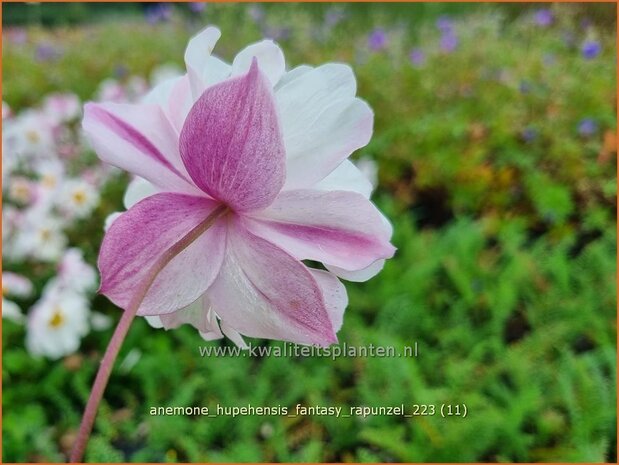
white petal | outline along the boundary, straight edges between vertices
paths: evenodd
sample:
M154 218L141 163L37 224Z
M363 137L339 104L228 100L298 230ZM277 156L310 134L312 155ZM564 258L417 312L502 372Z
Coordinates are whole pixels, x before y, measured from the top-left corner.
M238 75L246 73L249 69L254 57L257 59L259 68L268 78L272 85L276 84L285 72L285 62L283 53L279 46L271 40L265 40L248 46L235 56L232 66L232 75Z
M115 220L119 218L122 214L122 212L114 212L107 216L104 222L104 231L107 231Z
M327 106L337 100L354 98L356 91L356 82L352 70L349 66L341 64L326 64L311 70L296 71L301 74L276 90L276 98L282 121L284 137L290 138L306 131L309 126L317 119Z
M361 170L356 167L355 164L348 160L345 160L332 172L325 178L317 183L312 188L317 190L326 191L340 190L358 192L366 198L369 198L373 188L371 183Z
M373 113L370 107L364 101L355 98L338 100L327 106L314 122L306 126L305 130L294 135L284 132L284 139L287 155L287 166L286 183L284 189L289 190L309 187L325 178L334 170L354 151L366 145L371 138L373 126Z
M202 78L204 69L206 69L208 60L217 41L219 40L221 33L219 29L210 25L191 39L185 51L185 60L193 96L195 101L201 95L204 85Z
M160 191L150 182L140 177L135 177L129 184L123 198L123 205L128 209L145 198Z
M162 107L166 108L168 104L172 90L178 83L178 81L183 78L180 76L162 82L151 89L142 99L142 103L152 103L160 105Z
M225 323L221 321L221 325L220 323L222 333L229 339L238 347L245 350L249 348L245 342L241 334Z
M385 259L380 259L363 269L355 271L350 271L331 265L326 265L327 269L339 277L352 282L364 282L370 279L380 272L384 266L385 262Z
M298 78L302 76L308 72L314 69L314 68L308 65L300 65L285 73L278 82L274 89L276 92L284 86L289 83Z
M145 319L150 326L157 329L163 328L163 324L160 317L158 316L144 316Z

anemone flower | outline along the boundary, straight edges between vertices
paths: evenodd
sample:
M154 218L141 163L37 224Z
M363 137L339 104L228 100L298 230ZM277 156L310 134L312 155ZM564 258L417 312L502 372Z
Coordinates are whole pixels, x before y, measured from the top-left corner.
M367 144L372 134L373 113L367 104L356 97L356 83L351 69L346 65L300 66L286 73L282 50L270 40L247 46L229 65L210 54L221 33L210 26L189 42L185 57L187 74L159 86L140 104L91 103L85 106L84 128L100 158L150 182L152 193L112 220L102 243L98 264L101 275L101 292L125 311L103 361L83 421L73 459L79 459L114 358L134 315L155 316L171 326L187 317L207 333L227 332L233 340L242 335L324 346L336 343L347 301L346 292L338 277L364 281L377 273L396 250L390 243L392 226L369 200L371 184L347 158L355 150ZM303 259L323 263L326 270L307 267Z

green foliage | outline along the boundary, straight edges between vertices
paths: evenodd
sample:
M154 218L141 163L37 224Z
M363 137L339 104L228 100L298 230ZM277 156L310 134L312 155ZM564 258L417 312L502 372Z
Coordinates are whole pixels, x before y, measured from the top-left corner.
M378 161L380 181L374 200L392 221L397 254L377 277L366 283L347 283L350 301L340 339L350 345L419 346L419 357L351 358L199 357L199 345L231 345L228 341L207 343L188 327L168 332L153 329L140 319L131 329L107 389L88 450L88 461L194 462L288 461L292 462L333 461L382 462L569 461L616 461L616 258L615 37L598 29L604 52L596 60L584 61L577 47L585 36L570 5L555 9L556 23L548 29L535 28L523 18L507 22L501 8L463 16L456 26L461 41L456 53L440 53L431 15L410 30L398 23L392 27L388 51L371 54L365 47L367 30L389 16L386 7L369 16L363 6L347 7L348 17L332 34L319 40L311 34L321 17L302 7L269 7L270 22L292 26L291 38L281 42L289 64L353 61L361 95L376 111L375 137L363 153ZM180 64L187 39L199 25L178 17L170 23L154 26L133 20L57 30L29 29L29 42L19 45L6 41L3 52L4 98L15 109L38 102L50 90L72 90L87 100L119 64L132 73L147 75L156 65L170 61ZM62 461L73 439L94 373L112 331L91 333L77 355L55 362L32 358L24 349L24 327L3 322L3 461ZM289 406L297 405L371 406L410 404L467 404L467 418L415 417L246 417L150 416L150 406ZM247 20L247 6L209 4L204 22L218 24L224 35L216 51L228 61L238 49L261 36L256 25ZM70 238L94 264L104 216L120 208L126 177L108 184L95 218L72 231ZM41 40L63 47L63 56L53 63L36 63L32 54ZM581 118L595 118L600 128L592 137L580 137L576 129ZM408 50L417 45L427 52L427 63L417 69L408 62ZM93 307L116 318L119 311L103 298L96 298ZM522 137L525 129L534 127L537 137L530 141ZM566 45L562 38L569 31L577 45ZM282 346L276 341L251 341L264 346ZM555 62L543 63L549 53Z

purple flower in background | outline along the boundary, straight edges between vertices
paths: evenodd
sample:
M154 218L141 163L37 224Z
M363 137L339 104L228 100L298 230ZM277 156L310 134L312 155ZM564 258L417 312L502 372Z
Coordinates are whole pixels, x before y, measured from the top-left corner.
M384 29L380 28L375 28L369 36L368 39L368 45L371 50L376 51L381 51L386 47L387 43L387 35Z
M453 21L447 16L441 16L437 19L436 23L436 27L444 34L451 33L453 30Z
M421 66L425 63L426 59L425 53L419 48L416 48L412 49L409 55L410 60L412 64L416 67L420 67Z
M35 53L35 59L40 62L49 62L57 60L62 55L61 51L50 44L46 44L42 43L37 46Z
M583 137L588 137L593 135L597 132L598 128L596 121L591 118L584 118L579 122L578 127L578 133Z
M19 27L12 27L7 29L6 30L6 35L8 40L15 44L20 45L25 44L28 40L28 34L25 28Z
M586 17L582 19L580 23L582 29L586 30L587 29L593 25L591 18L587 17Z
M594 40L589 40L584 43L581 49L582 54L584 58L588 60L596 58L600 54L601 50L601 45L598 41Z
M458 47L459 41L454 32L449 32L442 35L440 39L440 48L445 52L450 53L454 51Z
M521 133L521 135L522 139L526 142L530 142L534 141L537 137L538 133L536 129L532 127L526 127Z
M275 27L269 26L271 27L264 27L262 31L263 36L267 39L271 39L277 41L283 41L289 38L291 34L290 27Z
M146 19L149 24L155 24L168 21L171 17L172 13L172 8L170 4L164 3L154 3L156 4L151 4L146 7Z
M123 79L128 76L129 72L128 68L124 65L123 64L119 64L115 66L113 73L114 77L118 79Z
M531 85L528 81L524 80L522 81L521 81L519 85L519 89L520 93L525 94L526 94L530 93L531 89Z
M346 15L342 7L336 6L337 7L332 7L327 10L325 14L324 22L325 26L329 28L333 28L343 20L345 19Z
M188 5L190 11L194 13L201 13L205 11L206 7L206 2L194 1L196 2L190 2Z
M257 4L253 4L247 10L250 17L255 23L260 23L264 20L265 16L264 7L263 9L262 5Z
M534 20L537 25L543 27L547 27L552 24L554 20L554 16L551 10L547 9L537 9L534 15Z

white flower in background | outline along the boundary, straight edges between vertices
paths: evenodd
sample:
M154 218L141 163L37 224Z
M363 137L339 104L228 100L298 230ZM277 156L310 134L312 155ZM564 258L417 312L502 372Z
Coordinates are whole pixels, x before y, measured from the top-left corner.
M101 331L109 329L112 325L113 320L109 316L102 313L93 311L91 314L90 323L93 330L97 331Z
M8 187L9 199L21 205L29 205L36 199L37 193L37 185L31 180L21 176L15 176L9 178L7 181Z
M50 94L45 100L43 106L43 111L50 120L57 124L67 123L78 119L81 114L81 103L77 95L68 93Z
M25 214L16 235L13 248L16 257L30 257L42 261L53 262L58 260L62 255L66 247L67 240L62 230L63 226L61 221L44 208L31 208Z
M24 321L24 316L16 303L7 299L10 297L27 298L32 294L33 286L30 280L25 277L15 273L9 272L2 272L2 317L18 323Z
M101 83L96 94L97 96L97 100L102 101L123 102L127 101L126 93L124 88L117 80L109 78L101 82Z
M149 90L149 86L147 81L143 78L139 76L132 76L127 80L126 90L130 101L136 101L143 97Z
M28 351L34 355L42 355L54 359L73 353L78 349L82 338L88 333L89 327L88 321L90 312L87 299L73 292L55 288L49 288L42 297L33 307L28 315L26 345Z
M170 80L177 77L181 76L184 72L180 67L175 64L171 63L167 63L159 66L154 69L151 73L150 80L152 86L156 86L162 83Z
M3 254L3 258L9 259L13 259L14 253L13 240L21 222L23 214L19 209L9 205L5 205L2 209L2 234Z
M64 167L62 162L57 159L48 159L37 162L34 171L38 178L36 204L39 210L49 210L52 206L64 181Z
M54 156L54 144L53 129L52 125L46 116L41 112L33 110L28 110L21 113L16 119L12 120L10 125L6 128L7 136L11 142L9 149L14 151L18 157L24 156L44 158Z
M4 120L12 116L12 112L10 106L4 101L2 101L2 120Z
M79 293L84 293L94 290L97 284L97 274L93 267L84 261L83 252L77 248L70 248L64 254L58 266L56 281L56 285L63 289L67 289Z
M107 79L102 81L96 94L96 100L101 101L121 103L128 102L137 101L148 92L148 83L143 78L135 76L130 77L125 85L114 79Z
M64 182L60 189L56 203L60 211L70 218L83 218L88 216L99 203L100 198L97 190L90 184L80 179L71 179Z

